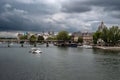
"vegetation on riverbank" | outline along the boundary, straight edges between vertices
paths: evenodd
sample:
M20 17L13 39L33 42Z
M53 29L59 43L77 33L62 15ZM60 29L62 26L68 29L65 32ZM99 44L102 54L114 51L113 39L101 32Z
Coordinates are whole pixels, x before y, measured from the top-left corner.
M110 28L105 27L102 31L103 32L96 31L98 32L95 32L93 36L93 40L94 44L98 44L98 43L102 44L104 46L120 46L120 30L118 26L113 26ZM98 41L98 40L102 40L99 42Z
M61 31L61 33L60 31L56 37L57 37L57 40L61 41L65 41L70 40L70 36L69 36L67 31Z

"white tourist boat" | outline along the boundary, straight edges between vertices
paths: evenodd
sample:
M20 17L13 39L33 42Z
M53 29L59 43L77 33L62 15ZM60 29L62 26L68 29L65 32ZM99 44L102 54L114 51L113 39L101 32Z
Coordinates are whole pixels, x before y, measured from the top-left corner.
M39 48L31 48L32 51L30 52L35 53L42 53L41 49Z

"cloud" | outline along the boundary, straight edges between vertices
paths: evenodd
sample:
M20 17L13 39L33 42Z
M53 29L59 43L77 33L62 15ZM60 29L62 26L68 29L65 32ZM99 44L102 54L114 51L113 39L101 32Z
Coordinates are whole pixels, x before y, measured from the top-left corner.
M82 3L84 2L81 1L70 1L62 4L62 9L60 9L64 12L71 13L79 13L84 12L91 11L91 7L89 7Z
M11 0L0 0L0 29L1 31L5 30L9 30L28 31L50 31L48 30L55 31L66 30L71 32L78 31L96 31L101 21L103 21L105 22L107 26L118 25L119 23L120 17L120 1L116 0L110 0L112 1L106 0L43 0Z
M21 3L24 3L29 4L34 3L35 0L13 0Z
M10 8L13 7L9 4L5 4L4 7L6 8Z

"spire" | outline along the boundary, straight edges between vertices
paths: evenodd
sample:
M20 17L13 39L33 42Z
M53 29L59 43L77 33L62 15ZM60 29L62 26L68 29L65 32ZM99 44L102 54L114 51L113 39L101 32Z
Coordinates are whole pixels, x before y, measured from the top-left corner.
M105 27L103 20L98 28L98 32L99 30L101 32Z
M101 25L104 25L104 22L102 20Z

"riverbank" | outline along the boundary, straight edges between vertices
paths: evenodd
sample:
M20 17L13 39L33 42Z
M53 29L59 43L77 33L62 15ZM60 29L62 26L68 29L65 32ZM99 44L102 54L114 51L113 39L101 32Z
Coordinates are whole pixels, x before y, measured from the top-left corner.
M106 50L115 50L120 51L120 47L114 47L102 46L94 46L94 48L96 48Z

